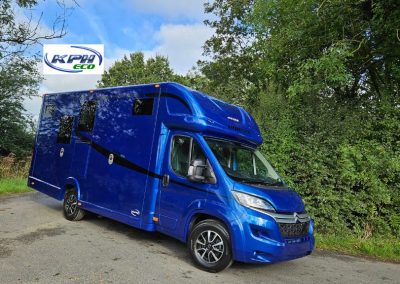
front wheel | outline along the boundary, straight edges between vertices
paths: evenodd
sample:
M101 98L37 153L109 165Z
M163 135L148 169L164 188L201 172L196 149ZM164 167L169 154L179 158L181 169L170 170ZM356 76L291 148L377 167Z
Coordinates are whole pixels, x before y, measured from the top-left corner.
M194 226L190 233L188 245L189 252L194 263L202 269L211 272L219 272L229 267L233 262L231 248L230 236L224 225L218 221L210 219L202 221Z
M78 206L78 200L77 195L75 190L69 190L65 193L64 197L63 210L65 218L70 221L77 221L81 220L84 216L85 215L85 211Z

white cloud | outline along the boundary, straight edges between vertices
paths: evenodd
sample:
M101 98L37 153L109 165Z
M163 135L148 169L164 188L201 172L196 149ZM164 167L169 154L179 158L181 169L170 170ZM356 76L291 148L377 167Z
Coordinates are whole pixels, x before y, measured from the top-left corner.
M145 0L147 1L139 0L134 0L129 2L133 7L137 11L154 15L158 15L163 16L169 19L182 19L182 18L198 20L204 19L204 3L207 1L201 0Z
M196 24L194 25L162 25L160 29L155 36L158 44L154 49L144 52L147 57L156 55L157 54L168 57L172 68L176 72L180 74L185 74L196 64L197 60L201 59L203 50L202 47L206 40L211 37L213 30L210 28L201 24Z
M42 102L42 96L38 96L30 98L25 99L24 104L26 111L25 113L30 116L32 116L33 119L37 121L39 117L40 110Z

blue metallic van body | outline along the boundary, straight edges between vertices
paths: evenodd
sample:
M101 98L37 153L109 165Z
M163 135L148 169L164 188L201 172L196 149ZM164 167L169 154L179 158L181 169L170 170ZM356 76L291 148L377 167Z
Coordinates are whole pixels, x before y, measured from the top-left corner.
M59 200L63 199L66 188L73 187L77 190L80 207L84 209L147 231L160 231L186 243L192 223L199 218L214 218L224 223L231 236L233 259L243 262L274 262L298 258L310 254L314 248L313 221L309 219L308 232L300 236L284 237L281 232L280 223L285 223L286 216L297 222L305 212L304 204L298 194L290 188L258 187L234 181L226 174L204 138L209 137L235 142L256 149L262 142L260 131L254 119L243 108L226 103L176 83L155 84L109 88L86 91L50 94L44 96L40 119L28 182L29 186ZM170 165L171 138L175 135L184 135L194 138L203 149L216 175L217 184L196 183L174 173ZM276 213L270 214L250 209L239 204L231 193L232 189L266 199L275 209ZM96 108L93 131L78 131L77 127L82 105L87 101L96 102ZM56 143L62 115L73 117L70 143ZM153 98L152 115L132 115L132 109L136 99ZM163 175L170 175L169 186L162 187ZM111 153L114 158L110 165L109 160Z

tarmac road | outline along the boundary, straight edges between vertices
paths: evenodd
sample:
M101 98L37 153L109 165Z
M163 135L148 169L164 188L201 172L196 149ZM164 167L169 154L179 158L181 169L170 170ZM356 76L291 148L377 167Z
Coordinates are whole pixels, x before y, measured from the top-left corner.
M230 268L218 274L207 273L197 269L191 263L184 244L161 234L144 232L114 221L92 215L79 222L69 222L62 217L62 203L36 192L0 198L0 283L209 283L380 283L400 283L400 265L373 261L318 251L308 257L288 262L269 265L256 265L236 263Z

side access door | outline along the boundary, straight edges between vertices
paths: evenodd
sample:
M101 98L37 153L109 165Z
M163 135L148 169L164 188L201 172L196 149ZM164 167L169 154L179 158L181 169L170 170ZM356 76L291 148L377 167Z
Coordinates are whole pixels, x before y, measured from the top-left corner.
M160 184L159 197L159 230L171 235L178 237L182 236L185 228L187 216L193 210L202 210L207 199L207 195L215 191L216 183L211 167L198 141L188 133L172 131L169 136L168 143L162 170L163 180ZM199 165L203 170L207 167L214 177L214 180L195 180L188 175L193 171L193 164Z
M79 114L78 120L75 127L75 135L73 155L70 171L70 176L78 180L79 184L84 185L87 176L87 172L88 164L91 152L91 143L94 126L97 105L94 100L86 100L81 106ZM79 199L85 201L91 201L93 198L90 191L86 190L86 186L81 186L81 189Z
M154 133L158 108L158 98L147 98L143 92L130 91L125 93L111 95L105 94L98 100L97 111L92 138L90 157L87 168L87 176L85 184L89 192L89 202L108 211L114 218L136 226L140 226L143 208L143 203L150 174L149 169L153 148Z

